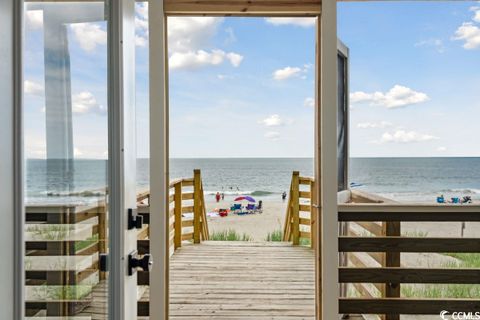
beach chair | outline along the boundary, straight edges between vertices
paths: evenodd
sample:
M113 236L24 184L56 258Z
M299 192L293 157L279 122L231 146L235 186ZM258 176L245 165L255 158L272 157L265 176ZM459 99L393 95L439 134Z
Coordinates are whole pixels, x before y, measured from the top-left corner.
M249 214L254 213L255 213L255 205L253 204L247 204L246 208L245 208L247 213Z
M241 204L233 204L230 209L232 210L230 211L237 214L241 214L242 212L242 208Z
M261 200L259 201L257 206L255 206L255 212L258 213L262 213L263 211L263 203Z

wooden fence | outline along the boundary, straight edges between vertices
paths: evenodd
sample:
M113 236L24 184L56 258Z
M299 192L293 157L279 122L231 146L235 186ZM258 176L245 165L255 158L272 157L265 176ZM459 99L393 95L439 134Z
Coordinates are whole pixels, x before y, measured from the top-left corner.
M351 223L357 226L348 228L348 235L339 236L339 252L348 254L349 265L339 267L339 282L343 284L352 284L360 297L341 297L339 303L339 313L344 314L372 314L383 315L387 320L398 319L400 314L439 314L442 310L470 312L480 310L480 300L465 298L410 298L401 296L401 284L480 284L480 269L440 268L416 268L403 266L401 262L401 253L480 253L480 239L474 238L407 237L401 235L401 222L415 222L420 225L425 222L480 221L480 207L469 205L455 206L380 204L343 204L339 207L338 222L343 223ZM367 265L358 255L367 253L377 266ZM372 294L368 287L373 286L380 292L380 296Z
M72 206L48 205L27 206L26 211L25 243L26 249L25 265L26 273L25 293L26 299L26 316L48 316L57 317L87 314L95 303L94 298L95 288L100 286L101 282L106 279L106 273L99 270L99 255L108 252L108 220L107 209L104 201L100 201L92 205L86 206L70 205ZM170 207L170 253L182 245L182 241L192 241L196 243L209 239L204 196L200 170L195 170L193 178L180 179L171 182L169 199ZM137 195L138 211L144 218L144 227L138 231L137 244L139 255L149 253L150 193L146 191ZM138 272L138 284L144 286L149 284L148 272ZM148 302L138 301L139 315L148 314ZM106 304L102 306L97 303L96 312L105 312Z
M314 214L315 211L313 207L314 201L313 197L315 193L315 182L313 178L309 177L301 177L298 171L293 171L289 193L283 233L283 241L291 241L293 245L300 245L303 238L313 249L315 242L315 228L316 218Z

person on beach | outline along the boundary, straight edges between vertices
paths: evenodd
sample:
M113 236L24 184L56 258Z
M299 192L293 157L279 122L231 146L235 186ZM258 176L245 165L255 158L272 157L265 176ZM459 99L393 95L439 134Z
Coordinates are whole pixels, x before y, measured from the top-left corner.
M224 200L225 196L224 192L222 192L221 196L222 202Z
M218 201L219 203L221 196L219 192L217 192L215 196L216 200L217 203Z
M282 200L285 201L287 196L286 192L284 191L282 194Z

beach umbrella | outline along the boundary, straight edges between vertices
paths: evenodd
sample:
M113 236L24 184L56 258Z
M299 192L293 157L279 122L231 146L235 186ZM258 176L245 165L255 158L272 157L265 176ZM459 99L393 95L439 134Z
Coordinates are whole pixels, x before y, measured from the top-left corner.
M242 196L235 198L234 201L240 201L245 200L251 202L256 202L256 201L253 197L247 196Z

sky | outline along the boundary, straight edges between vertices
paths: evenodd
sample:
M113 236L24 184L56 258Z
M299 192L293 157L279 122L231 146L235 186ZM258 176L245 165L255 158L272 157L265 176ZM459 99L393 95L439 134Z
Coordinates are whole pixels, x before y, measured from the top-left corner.
M357 157L420 156L479 156L480 80L480 43L480 2L342 2L338 4L338 36L350 51L350 156ZM310 18L256 18L178 17L168 20L169 49L170 149L171 157L313 157L313 116L315 20ZM105 158L107 154L107 45L106 21L67 24L72 81L72 95L75 156L79 158ZM27 10L26 15L25 70L25 141L27 158L45 158L45 111L43 39L44 16L42 10ZM139 3L136 14L136 63L137 157L148 157L148 6ZM93 10L92 16L102 16L103 5ZM67 17L70 13L66 10L61 13Z

